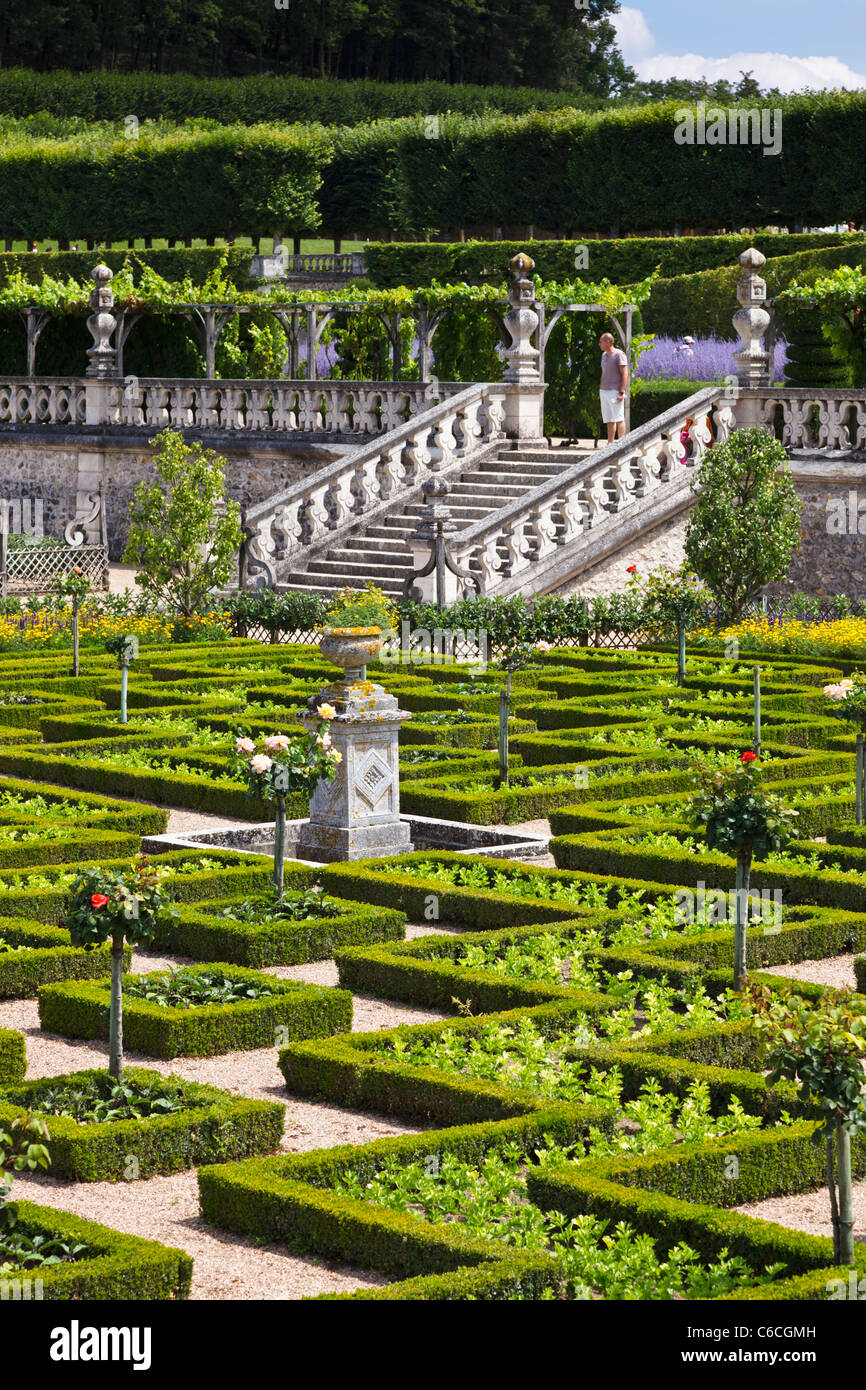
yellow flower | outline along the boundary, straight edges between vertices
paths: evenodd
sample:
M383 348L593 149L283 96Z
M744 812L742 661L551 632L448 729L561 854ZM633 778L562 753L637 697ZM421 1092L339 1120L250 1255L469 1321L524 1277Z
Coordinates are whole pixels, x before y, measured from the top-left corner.
M318 713L321 718L328 720L333 719L336 715L337 712L334 706L326 702L318 706Z
M342 754L337 750L333 750L331 754L331 758L335 764L339 764L342 760Z

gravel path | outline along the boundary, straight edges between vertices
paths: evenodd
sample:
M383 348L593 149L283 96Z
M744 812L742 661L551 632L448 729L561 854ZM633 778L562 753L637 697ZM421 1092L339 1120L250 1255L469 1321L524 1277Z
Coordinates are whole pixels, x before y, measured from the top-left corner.
M250 819L236 819L226 818L194 810L174 808L169 810L166 832L185 833L200 831L222 830L250 824Z
M854 954L845 954L839 956L818 960L810 960L767 968L766 972L790 979L808 981L834 988L857 988L854 970Z
M775 1222L788 1228L814 1235L832 1237L828 1188L824 1187L816 1191L769 1199L734 1209L740 1213L760 1219ZM853 1196L853 1210L855 1226L855 1240L861 1243L866 1242L866 1182L854 1183Z
M23 1174L16 1178L15 1195L54 1207L123 1231L184 1250L194 1257L192 1300L294 1300L324 1292L346 1292L388 1282L374 1272L333 1264L312 1256L293 1256L277 1245L257 1246L252 1240L207 1225L200 1216L196 1173L192 1171L137 1183L69 1183L49 1177Z

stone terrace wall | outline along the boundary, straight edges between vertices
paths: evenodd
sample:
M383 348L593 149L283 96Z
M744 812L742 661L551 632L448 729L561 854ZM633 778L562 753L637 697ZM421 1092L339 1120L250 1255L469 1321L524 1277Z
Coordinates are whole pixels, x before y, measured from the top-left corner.
M128 508L138 482L154 478L153 451L146 441L81 435L49 438L17 429L14 435L0 433L0 497L43 498L45 534L62 539L64 525L74 517L87 511L86 496L104 481L110 559L119 560L126 544ZM297 483L346 452L347 447L276 441L259 444L214 436L203 441L226 459L228 494L245 508Z

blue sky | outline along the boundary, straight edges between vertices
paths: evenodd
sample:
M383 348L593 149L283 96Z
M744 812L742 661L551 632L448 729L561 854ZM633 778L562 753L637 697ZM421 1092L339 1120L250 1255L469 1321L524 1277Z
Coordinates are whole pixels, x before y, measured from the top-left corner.
M722 0L717 6L704 0L640 0L636 3L623 3L615 20L624 57L644 79L674 77L736 78L741 69L751 69L762 84L795 91L804 87L866 87L866 0L833 0L822 6L814 0Z

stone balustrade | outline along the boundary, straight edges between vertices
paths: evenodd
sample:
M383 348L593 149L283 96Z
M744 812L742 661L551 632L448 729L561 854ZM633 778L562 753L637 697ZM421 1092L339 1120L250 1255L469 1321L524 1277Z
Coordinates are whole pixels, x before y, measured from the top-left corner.
M237 433L321 434L331 437L371 435L389 431L424 411L435 397L448 396L464 389L461 383L317 381L144 378L132 376L97 381L93 379L9 378L0 382L0 425L101 426L158 430L166 427Z
M359 446L309 479L248 510L245 518L248 535L245 563L248 577L263 576L268 583L276 582L274 559L277 549L276 531L281 538L280 563L290 565L303 553L308 559L318 548L334 545L364 517L365 522L375 521L377 511L409 498L433 474L467 466L475 455L503 440L505 388L496 384L478 384L467 387L366 444Z
M83 425L86 417L86 395L89 382L84 378L44 378L30 377L0 379L0 426L25 424L62 426L68 428Z
M796 388L786 386L746 392L751 397L757 422L774 430L788 450L825 451L866 451L866 391L852 389Z
M452 540L449 551L458 565L476 573L483 593L505 595L525 588L536 593L555 586L564 569L573 571L576 544L583 535L619 526L624 513L631 507L644 526L655 516L657 502L665 508L674 495L687 494L703 455L713 442L725 440L734 426L734 411L721 386L703 390L630 434L567 469L457 535Z

